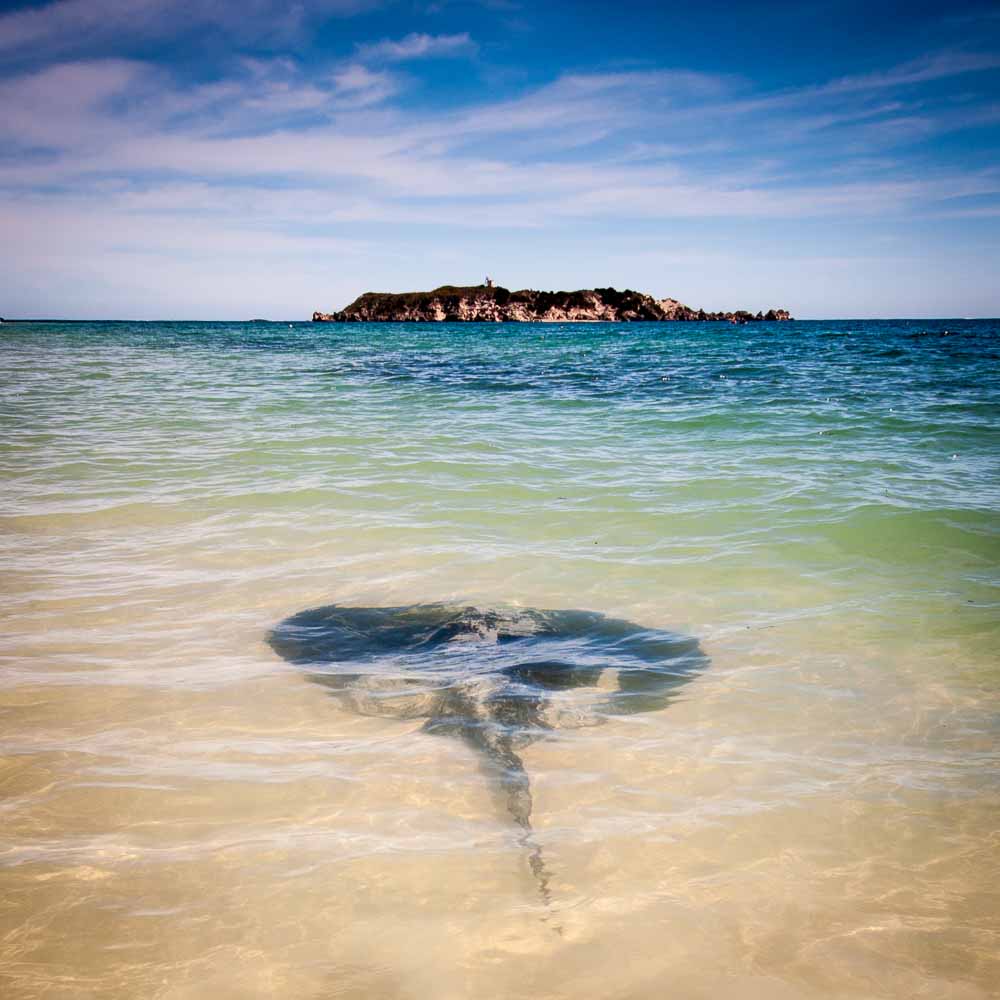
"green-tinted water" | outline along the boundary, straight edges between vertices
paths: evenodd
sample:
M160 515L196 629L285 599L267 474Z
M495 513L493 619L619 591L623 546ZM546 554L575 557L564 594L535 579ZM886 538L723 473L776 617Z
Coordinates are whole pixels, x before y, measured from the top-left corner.
M0 449L4 591L0 861L0 979L10 997L413 996L988 997L998 981L997 796L1000 330L986 321L657 326L386 326L150 324L5 324ZM586 609L696 636L710 661L666 709L556 733L522 751L533 784L535 833L551 870L551 914L543 913L518 841L469 747L422 732L418 721L351 714L266 644L271 627L317 604L391 606L432 601Z

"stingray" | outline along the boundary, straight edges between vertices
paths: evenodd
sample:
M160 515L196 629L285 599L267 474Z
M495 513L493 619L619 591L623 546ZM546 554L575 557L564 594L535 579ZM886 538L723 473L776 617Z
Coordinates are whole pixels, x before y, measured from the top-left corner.
M518 830L543 902L550 903L549 879L540 844L533 837L531 784L519 751L558 730L600 725L611 717L662 710L676 696L679 688L708 663L696 639L587 611L426 604L396 607L356 607L335 605L305 610L282 621L268 636L271 647L288 661L305 669L310 679L328 688L345 708L361 715L424 721L424 731L457 738L474 750Z

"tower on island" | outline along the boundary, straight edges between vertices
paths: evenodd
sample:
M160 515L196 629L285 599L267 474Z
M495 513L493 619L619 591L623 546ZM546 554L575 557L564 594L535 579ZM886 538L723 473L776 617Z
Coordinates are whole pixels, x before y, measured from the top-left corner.
M494 288L494 280L490 276L486 276L485 281L485 287L490 288Z

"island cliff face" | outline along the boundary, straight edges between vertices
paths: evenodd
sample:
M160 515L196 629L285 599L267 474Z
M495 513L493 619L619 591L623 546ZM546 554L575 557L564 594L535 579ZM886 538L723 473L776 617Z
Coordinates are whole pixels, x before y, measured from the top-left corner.
M432 291L394 294L366 292L341 311L328 314L316 311L312 317L315 322L586 322L683 321L786 321L792 318L786 310L769 310L766 314L743 311L712 313L693 309L671 298L659 299L631 290L619 291L613 288L550 292L531 290L509 291L501 286L442 286Z

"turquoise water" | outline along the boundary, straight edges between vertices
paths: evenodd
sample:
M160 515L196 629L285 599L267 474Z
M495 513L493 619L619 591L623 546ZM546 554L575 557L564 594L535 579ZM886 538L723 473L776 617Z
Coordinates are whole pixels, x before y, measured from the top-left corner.
M996 820L1000 594L1000 325L988 320L763 324L415 325L92 323L4 324L0 455L4 592L0 862L0 979L10 997L147 996L544 996L837 997L990 997L1000 979ZM533 834L545 852L550 900L539 901L524 853L471 748L424 731L419 721L350 712L267 644L277 623L319 605L390 607L429 603L592 611L696 639L709 662L663 709L554 732L521 752L534 797Z

